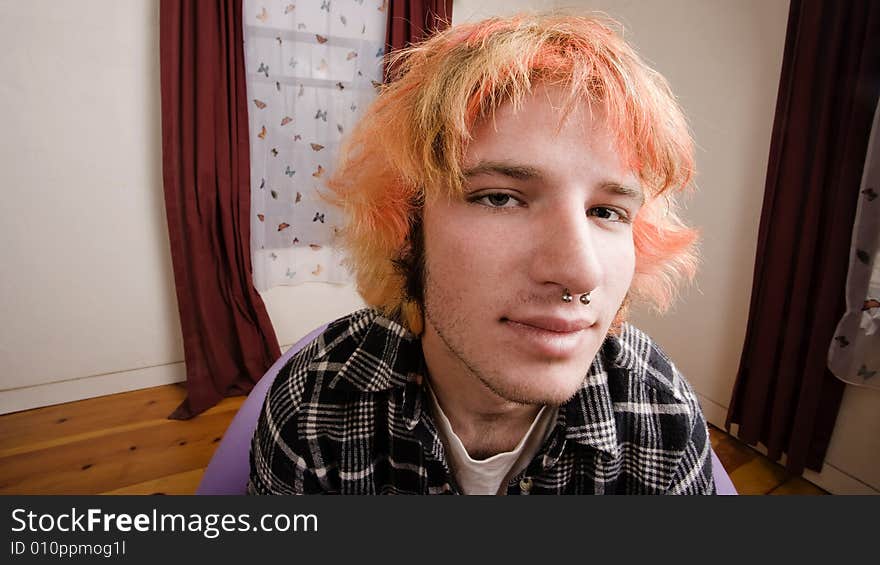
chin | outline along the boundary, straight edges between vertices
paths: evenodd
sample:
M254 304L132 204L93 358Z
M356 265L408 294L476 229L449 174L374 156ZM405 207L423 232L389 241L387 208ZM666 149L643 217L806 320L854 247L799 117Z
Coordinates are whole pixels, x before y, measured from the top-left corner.
M506 400L520 404L560 406L572 398L581 387L589 370L589 364L581 370L572 369L563 373L540 371L531 372L527 375L522 375L514 379L495 379L488 377L480 377L480 381L497 395ZM540 375L536 380L535 375Z

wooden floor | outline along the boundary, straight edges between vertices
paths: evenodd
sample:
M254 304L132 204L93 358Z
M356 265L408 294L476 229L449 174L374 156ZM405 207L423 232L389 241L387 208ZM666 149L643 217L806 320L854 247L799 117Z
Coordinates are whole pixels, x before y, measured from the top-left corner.
M195 492L202 474L226 428L243 401L243 397L226 399L217 406L190 421L167 420L167 416L186 397L182 385L169 385L0 416L0 494L190 494ZM828 494L804 479L790 476L779 466L713 427L710 431L713 447L740 494Z

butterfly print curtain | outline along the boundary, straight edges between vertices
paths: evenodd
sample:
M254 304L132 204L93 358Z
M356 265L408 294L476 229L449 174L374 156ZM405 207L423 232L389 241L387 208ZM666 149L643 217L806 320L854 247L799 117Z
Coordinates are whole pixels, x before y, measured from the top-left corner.
M846 293L847 310L837 326L834 339L829 350L829 367L837 377L848 383L880 388L880 298L880 194L880 104L875 111L862 182L859 193L855 224L853 230Z
M292 285L312 281L343 283L352 280L333 241L342 221L340 212L321 199L327 177L332 174L340 143L373 98L381 81L388 5L381 0L244 0L244 27L251 154L251 244L255 287L261 291L277 285Z

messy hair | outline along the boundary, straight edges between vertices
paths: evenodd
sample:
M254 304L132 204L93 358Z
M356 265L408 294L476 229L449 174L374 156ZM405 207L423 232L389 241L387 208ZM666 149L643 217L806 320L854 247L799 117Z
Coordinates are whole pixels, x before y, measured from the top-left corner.
M685 119L664 78L648 66L615 30L618 24L604 17L544 14L496 18L452 27L394 55L389 62L393 80L385 85L347 141L338 166L329 183L331 200L342 208L347 223L339 234L364 302L401 321L417 335L423 330L422 291L423 272L421 211L425 202L442 194L455 195L463 192L462 161L475 124L508 102L516 110L537 84L560 86L566 90L560 124L579 104L600 109L617 145L622 162L639 177L647 199L632 224L637 268L629 294L663 311L671 304L680 282L695 275L697 234L677 217L674 196L688 186L693 176L693 142Z

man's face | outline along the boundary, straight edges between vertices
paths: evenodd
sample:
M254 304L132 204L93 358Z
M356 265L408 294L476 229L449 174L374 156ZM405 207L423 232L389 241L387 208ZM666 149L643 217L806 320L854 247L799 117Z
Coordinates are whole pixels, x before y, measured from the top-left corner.
M631 224L643 200L636 177L623 167L612 135L605 128L600 112L581 108L571 114L557 133L562 93L551 87L536 89L515 114L510 104L500 107L494 117L477 124L463 160L466 179L464 196L450 200L441 197L426 203L423 218L426 275L424 293L425 325L423 344L430 371L458 371L457 378L478 379L497 399L526 404L562 404L578 390L631 284L635 260ZM590 305L583 305L578 297L590 291ZM562 300L566 290L574 297L569 303Z

